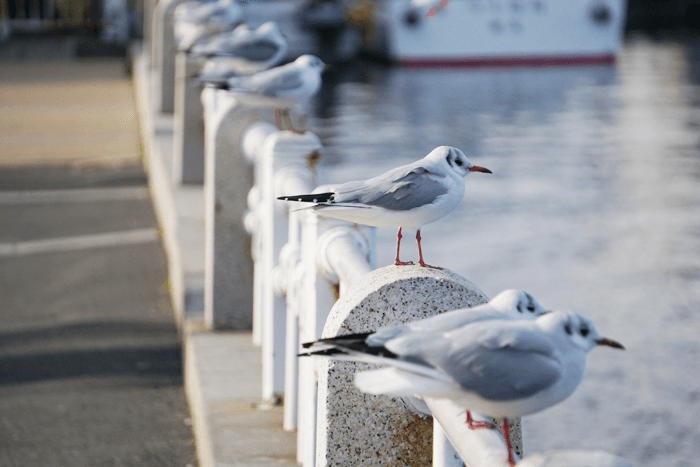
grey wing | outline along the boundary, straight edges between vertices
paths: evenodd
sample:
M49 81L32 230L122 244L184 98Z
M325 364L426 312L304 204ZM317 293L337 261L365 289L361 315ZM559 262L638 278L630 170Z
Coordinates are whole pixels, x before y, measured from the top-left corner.
M393 171L378 177L362 182L349 182L338 187L335 202L357 202L390 210L408 210L416 208L432 203L438 197L447 193L447 188L439 179L441 175L434 174L422 167L417 167L398 177L390 177Z
M468 339L459 341L467 343L448 351L433 364L449 374L464 389L475 393L486 399L502 401L515 400L531 396L550 387L558 381L562 374L563 369L550 338L543 333L533 330L517 330L495 338L486 336L482 339L472 340Z
M448 333L413 333L393 339L384 345L387 349L398 355L400 359L436 368L447 374L464 389L477 394L486 399L503 401L521 399L535 394L553 385L561 376L563 370L558 359L551 339L543 333L532 329L522 329L517 324L489 321L470 325Z
M272 41L264 40L255 41L238 44L222 53L222 55L229 55L242 58L253 61L263 61L268 60L274 56L278 51L280 47Z
M273 69L262 73L258 76L254 76L246 83L246 87L251 91L271 97L276 97L290 90L299 88L303 86L302 75L301 70L296 69L283 71L278 69Z

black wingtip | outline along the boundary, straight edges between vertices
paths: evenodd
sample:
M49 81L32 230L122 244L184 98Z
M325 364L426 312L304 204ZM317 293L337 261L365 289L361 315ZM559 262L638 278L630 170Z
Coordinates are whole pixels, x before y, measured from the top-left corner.
M333 200L334 193L330 192L326 193L310 194L296 195L282 196L277 198L278 200L287 201L303 202L322 203L327 203Z

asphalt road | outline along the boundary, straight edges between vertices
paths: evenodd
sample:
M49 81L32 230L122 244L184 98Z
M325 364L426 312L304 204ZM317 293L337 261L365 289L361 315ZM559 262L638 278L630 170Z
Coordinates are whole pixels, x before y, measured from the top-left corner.
M143 173L139 165L129 164L118 167L31 166L0 169L0 467L188 466L197 464L183 385L180 342L167 290L167 267ZM64 196L48 193L43 190L59 190Z

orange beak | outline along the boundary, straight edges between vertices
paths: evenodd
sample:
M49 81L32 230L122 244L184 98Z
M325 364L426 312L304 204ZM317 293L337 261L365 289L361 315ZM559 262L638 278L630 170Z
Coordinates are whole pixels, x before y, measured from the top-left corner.
M473 172L492 173L492 171L484 167L476 166L474 166L468 169L470 170L468 171Z
M610 347L624 350L625 349L623 345L613 340L607 338L603 338L595 342L599 345L611 346Z

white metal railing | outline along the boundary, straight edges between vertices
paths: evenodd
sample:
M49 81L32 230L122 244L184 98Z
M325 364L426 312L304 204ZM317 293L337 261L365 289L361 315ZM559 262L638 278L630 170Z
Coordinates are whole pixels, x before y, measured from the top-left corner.
M322 144L313 133L300 134L278 130L270 123L258 122L247 127L241 134L241 147L246 160L253 165L253 185L247 195L248 209L244 217L245 228L251 236L251 255L253 259L253 328L254 342L262 347L262 397L268 404L284 399L284 429L297 431L297 460L306 467L313 467L316 463L318 385L315 364L311 359L297 359L301 343L320 339L329 312L339 296L346 295L351 287L376 267L376 234L374 228L363 227L336 220L319 219L313 212L294 203L278 201L278 196L312 192L316 184L314 166L318 159ZM459 445L466 446L462 457L470 460L470 467L505 464L493 463L493 459L504 458L505 445L499 435L489 430L469 430L462 441L464 420L453 415L463 410L444 405L444 401L426 401L436 412L433 464L440 467L457 467L462 461L448 440L451 433L459 433ZM230 95L207 88L202 95L206 132L214 135L230 113L229 109L238 105ZM214 136L207 136L205 144L216 144ZM326 192L333 187L321 186L315 190ZM446 426L447 437L441 427Z
M231 303L236 303L239 310L252 310L253 341L262 348L262 399L269 404L284 399L284 429L297 431L297 459L305 467L323 466L324 455L316 444L327 438L328 410L327 390L321 391L322 366L310 359L297 359L301 344L341 332L340 328L329 331L327 317L338 305L365 298L353 286L378 273L389 275L388 281L414 280L420 275L440 274L466 290L476 290L471 283L451 273L422 268L384 268L376 271L376 229L318 217L300 204L277 201L279 196L332 190L330 186L318 186L314 169L322 149L321 141L311 132L301 134L278 130L270 122L277 102L269 99L241 99L227 92L205 88L201 96L204 119L204 180L207 225L205 311L206 322L213 328L231 326L246 329L246 317L230 316ZM495 430L470 430L464 422L464 409L448 401L426 398L425 404L433 416L433 465L437 467L456 467L464 461L471 467L506 466L506 445ZM371 321L374 327L396 324L410 318L391 314L385 301L374 314L389 317ZM622 465L608 459L589 462L596 467ZM399 407L395 410L404 421L416 415ZM433 303L432 288L421 291L422 300ZM249 258L242 252L246 234L251 237ZM253 263L249 270L243 265L250 257ZM549 466L565 465L565 461L545 464ZM526 460L523 465L545 465ZM578 453L580 459L587 459L590 454ZM365 399L356 399L357 410ZM414 300L407 291L406 300Z

